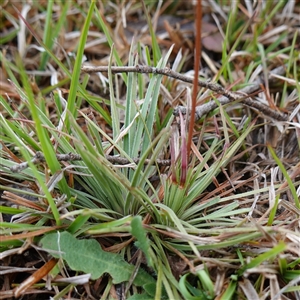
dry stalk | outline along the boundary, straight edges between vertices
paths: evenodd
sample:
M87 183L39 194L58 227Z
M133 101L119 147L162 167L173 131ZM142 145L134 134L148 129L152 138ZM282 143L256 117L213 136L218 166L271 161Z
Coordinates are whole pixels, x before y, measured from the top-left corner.
M106 155L105 157L109 162L113 164L124 165L130 164L133 162L136 164L138 164L140 160L139 158L135 158L130 161L127 159L122 157ZM56 154L56 157L58 161L75 161L82 160L81 156L79 154L69 153L67 154ZM16 173L20 172L29 167L29 166L28 162L24 162L15 165L10 168L10 172ZM44 156L42 152L38 151L35 155L31 160L31 163L36 164L38 164L46 161ZM170 160L157 159L157 160L153 163L158 165L159 166L168 166L171 164ZM144 162L145 165L150 163L150 159L146 159Z
M232 102L241 102L252 108L256 109L265 115L279 121L287 121L288 116L278 111L274 110L263 104L251 99L249 95L259 90L262 83L263 85L263 79L258 79L248 86L236 92L228 91L220 85L214 82L198 80L198 86L208 89L223 96L217 99L223 105ZM181 74L174 71L167 67L162 69L147 66L137 65L135 66L111 67L112 73L128 73L132 72L148 74L146 73L158 74L166 76L189 83L193 84L193 78ZM195 117L196 121L219 106L217 104L214 100L196 107ZM108 66L84 66L80 69L85 73L108 72ZM281 75L285 73L285 66L281 66L271 71L270 74ZM174 115L179 115L179 110L184 114L186 114L186 107L178 106L174 110ZM275 79L270 75L268 79L270 84L271 83L275 82Z

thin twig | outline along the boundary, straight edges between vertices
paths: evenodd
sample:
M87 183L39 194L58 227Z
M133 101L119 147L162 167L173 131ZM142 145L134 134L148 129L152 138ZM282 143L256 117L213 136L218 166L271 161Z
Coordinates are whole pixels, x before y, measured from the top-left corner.
M256 109L265 115L280 121L287 121L288 116L278 111L276 111L263 104L251 99L248 95L260 89L260 85L263 83L263 79L258 79L248 86L236 92L228 91L219 84L208 81L204 81L198 80L198 86L208 89L223 96L217 99L223 105L231 102L238 101L242 102L248 106ZM148 73L164 75L178 80L192 84L193 82L193 78L178 73L166 67L161 69L147 66L137 65L136 66L122 67L111 67L112 73L128 73L132 72L149 74ZM196 107L195 119L197 120L219 106L217 104L214 100ZM81 70L86 73L104 72L108 72L108 66L83 66ZM281 66L271 71L271 74L282 75L285 73L285 66ZM182 113L186 113L186 107L179 106L174 109L174 114L178 115L180 109ZM269 76L269 83L272 83L276 81L272 76Z
M251 84L236 92L225 91L227 93L219 92L218 93L224 95L218 99L219 103L223 105L227 104L231 102L238 101L242 102L248 106L256 109L263 114L272 118L276 120L283 121L288 121L288 116L278 111L274 110L270 108L266 105L253 100L248 96L260 90L260 86L263 82L263 80L259 78ZM218 107L217 101L211 101L202 105L201 105L196 108L196 120L198 120L206 114ZM277 75L285 73L285 69L283 66L276 68L270 72L269 81L270 84L276 82L272 76L272 74L277 74ZM174 114L177 115L179 114L179 109L184 115L186 112L186 107L179 106L174 109Z
M138 164L140 160L139 158L134 158L131 162L127 159L122 157L106 155L105 157L109 162L113 164L124 165L131 164L133 160L134 164ZM69 153L67 154L56 154L56 157L58 161L75 161L82 160L81 156L79 154ZM10 172L16 173L20 172L29 167L29 166L28 162L24 162L15 165L10 168ZM35 155L31 160L31 163L36 164L38 164L46 161L44 156L42 152L38 151ZM158 165L159 166L168 166L171 164L170 160L157 159L157 160L153 163ZM150 163L150 159L146 159L144 162L145 166L146 165Z

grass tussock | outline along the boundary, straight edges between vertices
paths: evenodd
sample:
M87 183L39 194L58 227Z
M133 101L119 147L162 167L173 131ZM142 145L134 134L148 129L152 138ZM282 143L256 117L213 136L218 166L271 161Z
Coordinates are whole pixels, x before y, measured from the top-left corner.
M0 299L47 299L129 299L300 299L299 167L300 132L299 95L300 54L299 23L300 7L298 1L261 1L254 4L249 1L201 1L202 31L200 48L195 39L195 5L182 2L157 2L145 1L35 1L29 4L16 1L3 2L0 14L0 154L0 226L1 234ZM201 52L198 87L193 83L195 49Z

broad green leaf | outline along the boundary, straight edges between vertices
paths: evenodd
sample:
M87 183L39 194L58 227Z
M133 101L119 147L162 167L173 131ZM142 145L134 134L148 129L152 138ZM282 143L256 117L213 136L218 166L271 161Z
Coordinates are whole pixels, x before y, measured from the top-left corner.
M92 279L100 278L105 273L109 273L111 276L114 284L120 283L129 280L134 270L134 266L124 261L121 255L113 253L106 252L102 250L98 242L94 239L86 240L88 239L80 240L76 239L69 232L57 232L55 233L51 233L42 238L41 241L42 247L52 255L57 258L63 258L72 270L77 271L81 271L85 273L90 273ZM148 283L154 282L154 280L151 276L141 269L140 269L135 277L134 284L138 286L142 286Z
M154 298L152 296L151 298L148 294L144 293L142 294L135 294L131 296L128 298L126 299L129 300L143 300L147 299L149 300Z

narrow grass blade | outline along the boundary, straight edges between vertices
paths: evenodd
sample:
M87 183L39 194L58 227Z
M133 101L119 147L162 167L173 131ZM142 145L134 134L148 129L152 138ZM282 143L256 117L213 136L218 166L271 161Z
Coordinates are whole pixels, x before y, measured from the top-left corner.
M277 156L271 145L267 145L268 149L270 152L273 158L279 167L285 178L287 182L291 192L294 199L295 205L299 210L300 208L300 204L299 199L295 186L292 181L289 175L281 161Z
M275 218L279 202L280 195L277 195L275 198L275 202L273 207L271 209L267 225L270 226L274 225L273 224L273 222Z
M137 90L136 92L137 78L137 74L133 72L128 74L128 81L126 95L125 119L124 126L126 128L128 128L133 120L134 120L135 116L137 114L136 103L135 105L134 101L136 98ZM133 125L132 125L127 135L125 135L123 140L124 146L124 150L129 156L134 157L134 154L132 149L133 147L134 138L136 131L136 124L135 124ZM132 43L130 48L128 66L133 66L135 62L137 64L137 58L134 63L134 58L133 54L134 44Z
M104 33L111 48L113 44L113 41L110 35L109 30L101 15L100 14L99 10L95 8L95 12L96 20L97 21L99 22L95 24L99 26L99 27ZM114 48L113 50L113 54L118 66L123 66L123 64L116 50ZM126 73L122 73L122 77L126 85L127 85L127 75Z
M208 270L199 270L197 273L198 276L201 282L204 289L204 290L208 291L206 293L208 294L209 298L214 299L214 286L212 281L207 271Z
M231 280L230 283L225 292L220 298L220 300L224 300L233 299L235 298L233 297L236 291L237 285L237 281L233 280Z
M44 32L43 41L51 50L54 41L52 35L52 17L53 1L48 1L47 8L46 18ZM47 52L43 52L42 55L40 65L40 70L44 70L47 60L49 56L48 56Z
M160 48L157 42L157 38L153 28L151 19L146 6L144 0L142 0L143 9L146 17L151 37L152 46L153 56L153 64L156 65L161 56L161 53Z
M76 117L76 106L77 108L76 100L77 92L81 70L82 61L84 52L84 49L86 42L90 25L94 10L95 4L95 0L92 0L81 34L81 36L79 42L75 63L72 74L71 83L69 92L67 108L70 113L73 117ZM69 130L69 122L67 118L66 120L66 125Z
M255 258L251 260L251 262L245 265L239 270L238 270L237 274L240 276L247 270L255 267L259 265L270 259L273 259L278 255L283 252L286 248L286 246L284 242L280 241L277 246L274 247L270 250L264 253L259 255Z
M156 74L151 78L140 113L139 119L137 125L137 129L133 145L133 149L132 153L133 157L137 157L140 150L144 153L151 143L151 140L153 129L155 114L156 109L157 111L157 104L160 88L162 77L161 75ZM172 51L172 47L171 47L165 57L161 59L157 66L159 68L164 68L166 65L169 57Z
M115 93L114 88L113 81L113 77L111 69L113 56L114 46L113 44L111 47L111 51L108 68L109 87L110 93L110 104L112 121L113 135L114 139L119 136L120 132L120 124L119 115L116 103L116 99L114 93Z

